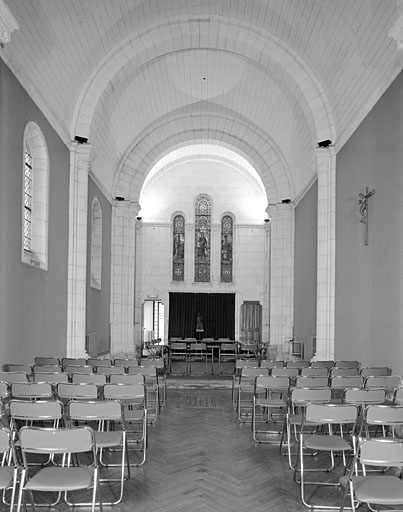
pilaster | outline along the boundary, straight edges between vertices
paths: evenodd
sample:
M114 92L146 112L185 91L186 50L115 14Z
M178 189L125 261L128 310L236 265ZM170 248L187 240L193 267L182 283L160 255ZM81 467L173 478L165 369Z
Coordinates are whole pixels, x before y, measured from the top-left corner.
M72 357L81 357L85 355L86 300L87 243L87 220L88 198L88 179L91 145L73 142L70 151L69 209L69 242L68 265L68 308L67 331L67 356Z
M110 307L111 335L111 352L115 355L134 356L136 352L134 336L135 292L136 242L136 217L141 208L139 204L126 201L114 201L112 208L112 240L111 263L111 303Z
M292 204L278 204L269 206L266 211L271 219L270 229L271 233L270 284L270 344L278 346L278 356L286 358L288 354L289 342L293 332L293 312L294 282L294 227L295 221L294 208Z
M334 322L335 274L335 210L336 188L335 180L336 168L336 157L333 147L316 149L316 162L318 181L318 217L317 240L317 299L316 358L321 359L334 359Z

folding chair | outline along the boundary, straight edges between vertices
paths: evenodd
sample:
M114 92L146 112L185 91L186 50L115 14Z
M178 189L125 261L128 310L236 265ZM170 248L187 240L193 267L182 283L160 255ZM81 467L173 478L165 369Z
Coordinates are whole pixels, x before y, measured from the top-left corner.
M140 452L140 456L135 463L131 463L131 465L140 466L144 464L146 459L148 440L147 398L146 389L145 385L142 383L120 384L109 383L104 386L103 394L105 399L110 400L119 400L122 404L128 445L136 455ZM145 377L141 375L126 375L122 377Z
M56 390L57 397L65 404L71 400L94 400L98 399L99 395L99 391L98 387L94 384L88 383L58 383Z
M301 499L304 505L310 508L331 509L340 508L333 506L313 503L307 500L306 489L307 485L324 486L340 486L340 481L317 481L307 480L306 474L313 472L330 472L336 467L335 454L341 454L343 467L346 471L349 458L354 453L356 429L358 416L358 409L356 405L344 404L324 404L308 403L303 417L299 439L299 455L294 471L294 480L298 482L298 472L300 476ZM322 457L310 457L312 463L306 468L306 453L329 454L330 464L325 467L318 467L317 463L322 463ZM314 433L310 432L313 424L322 427Z
M354 512L357 506L366 503L370 510L377 510L381 506L390 508L399 505L403 505L403 482L400 476L403 470L403 441L399 439L371 438L365 438L359 440L354 461L347 476L341 478L340 481L345 490L339 511L343 512L346 498L350 493L351 510ZM367 465L372 470L377 467L383 471L378 474L368 474ZM384 473L384 469L398 468L398 473ZM363 474L355 475L355 468L360 464Z
M67 502L67 493L79 490L92 488L91 510L94 512L98 494L100 507L102 511L102 503L100 498L99 471L96 454L95 437L93 430L89 426L74 428L46 428L25 426L21 428L19 438L22 457L22 466L17 508L17 512L20 512L23 499L28 492L34 508L34 491L50 493L57 493L56 499L51 506L55 506L60 500L63 492ZM55 455L62 455L62 465L49 465L32 471L32 467L28 462L28 454L40 455L44 454L53 459ZM86 459L90 458L88 465L84 465L84 457L80 457L80 465L72 465L71 460L72 453L77 459L80 454L85 454Z
M281 360L262 360L259 366L263 368L270 368L268 369L277 368L284 368L285 366L285 361Z
M29 382L29 377L27 373L25 372L20 371L14 372L6 372L2 371L1 373L0 371L0 381L8 383L10 385L15 382Z
M52 399L54 395L54 391L52 385L49 383L43 382L39 383L35 382L30 382L28 383L12 383L10 386L10 390L11 398L17 399L28 400Z
M329 383L330 381L330 386L332 390L333 401L342 401L342 399L344 392L347 388L362 388L364 385L364 381L363 377L358 375L352 376L339 376L331 377Z
M3 492L3 503L8 506L10 511L13 512L17 488L18 474L18 468L13 443L13 437L10 429L2 427L0 430L0 452L1 456L0 473L0 488ZM11 491L11 495L9 504L6 499L6 491Z
M257 359L236 359L232 380L232 399L233 403L237 403L238 391L239 383L242 370L243 367L259 367L259 363Z
M283 427L279 450L280 454L288 456L289 467L294 471L295 468L292 462L292 455L297 454L298 456L298 451L292 453L293 445L299 446L299 436L304 415L305 415L305 409L308 403L330 403L332 395L330 387L326 388L295 388L291 389L289 394L287 411ZM283 445L286 445L287 453L283 452ZM312 426L316 429L316 425Z
M207 375L208 361L208 353L207 344L203 342L195 342L190 344L188 352L188 370L189 374L198 375ZM192 363L196 363L198 362L204 363L204 371L198 372L192 372Z
M237 359L238 351L238 346L236 342L224 342L219 345L218 354L218 375L222 375L227 374L232 375L233 369L229 372L223 372L221 365L224 363L235 363Z
M315 361L312 361L310 366L312 367L310 368L327 368L328 370L332 368L335 364L333 360L319 360Z
M295 387L312 388L329 387L329 381L327 376L313 376L299 375L295 380Z
M364 378L372 376L388 376L392 375L392 369L388 367L382 366L384 367L362 367L359 372L359 374L363 376Z
M45 366L52 365L56 365L60 366L61 362L59 358L57 357L42 356L38 356L34 358L34 365L38 366L45 365Z
M150 366L146 367L140 366L135 367L129 367L128 371L128 375L134 375L139 374L144 376L147 396L147 415L149 423L155 423L158 418L160 410L159 385L158 375L156 367Z
M291 360L286 362L286 367L289 368L296 368L299 370L303 369L301 368L306 368L310 367L310 362L306 360L292 361Z
M105 374L93 373L88 374L82 373L73 373L72 378L72 383L76 384L87 383L94 384L97 386L102 387L107 381L106 376Z
M354 367L350 368L343 368L335 367L330 370L329 376L330 378L342 376L354 376L359 375L359 369Z
M241 358L249 358L256 359L258 355L258 347L257 343L252 343L240 342L238 346L238 356Z
M112 374L110 377L110 383L113 384L141 384L145 386L145 378L143 374L139 373L140 374L136 374L130 373L132 374Z
M27 377L31 378L33 371L33 366L29 364L23 364L7 363L2 365L2 370L6 372L24 372L29 376Z
M334 366L338 368L355 368L359 369L360 367L360 362L356 360L336 360Z
M62 373L63 369L61 365L34 365L33 368L33 377L35 380L35 374L38 373Z
M18 449L19 447L19 431L24 426L32 426L58 428L63 425L64 415L64 411L63 404L58 400L54 400L34 401L17 399L10 401L9 406L10 427L13 433L13 438ZM51 463L50 456L46 463ZM45 464L42 460L39 465ZM33 463L34 465L39 463Z
M164 405L166 400L167 376L165 361L163 358L151 358L149 359L141 359L139 366L144 367L152 366L156 368L158 377L158 385L160 389L163 393L159 392L160 405Z
M67 403L67 417L70 424L73 425L90 424L94 430L95 438L95 446L99 457L100 467L103 468L119 466L120 470L120 478L110 477L100 478L100 483L111 482L119 482L119 494L116 500L109 502L103 502L103 505L113 506L120 503L123 497L125 476L125 466L127 469L127 478L130 478L130 466L128 458L128 453L125 424L122 404L117 400L87 401L79 401L73 400ZM116 464L112 459L115 452L120 452L120 461ZM75 503L76 506L88 505L88 503ZM105 452L108 454L110 460L107 464Z
M270 443L274 440L269 436L272 434L281 434L281 429L275 429L275 422L280 420L282 425L287 408L288 397L290 382L289 377L280 377L266 376L258 375L255 380L255 386L253 399L252 418L252 434L254 442L263 443Z
M41 373L39 372L35 372L33 376L34 382L39 383L45 382L50 384L55 385L59 383L65 383L69 382L69 378L68 374L60 372L54 372L56 373L48 372Z
M18 435L18 431L23 426L44 426L56 428L62 425L64 412L62 401L57 400L43 400L34 402L29 400L13 399L9 402L10 425L11 429Z
M305 367L301 368L300 373L301 376L320 377L328 377L329 375L329 370L327 367L323 366L324 367Z
M386 397L386 391L381 388L348 388L344 390L342 401L344 403L350 403L358 405L363 411L367 405L375 404L379 405L385 403Z
M68 366L87 366L87 359L83 358L66 357L62 357L61 364L64 369Z
M184 371L180 373L179 372L175 373L185 375L188 373L188 357L187 342L171 342L168 348L169 352L168 353L168 368L171 375L175 374L173 371L173 363L178 362L184 363Z
M375 436L380 432L383 437L389 436L393 437L402 436L403 430L403 405L389 405L371 404L366 407L363 420L360 431L360 435L366 435L367 437L371 436L371 429L372 431L372 435Z
M238 420L243 423L252 421L253 407L253 401L255 390L255 381L258 376L269 376L269 368L242 367L238 388L237 409Z
M400 387L400 383L401 379L399 375L394 375L390 376L370 376L365 378L364 385L365 388L370 388L372 387L385 389L387 393L387 398L392 399L396 390Z

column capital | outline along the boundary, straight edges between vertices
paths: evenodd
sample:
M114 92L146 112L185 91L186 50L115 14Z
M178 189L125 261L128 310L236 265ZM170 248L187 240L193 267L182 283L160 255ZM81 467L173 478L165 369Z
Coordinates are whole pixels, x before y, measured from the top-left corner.
M0 0L0 47L4 47L4 45L10 42L12 33L14 30L18 30L19 28L17 21L11 11L8 7L3 0Z
M400 11L400 13L389 31L388 36L396 41L397 47L398 50L403 51L403 0L396 0L397 5Z

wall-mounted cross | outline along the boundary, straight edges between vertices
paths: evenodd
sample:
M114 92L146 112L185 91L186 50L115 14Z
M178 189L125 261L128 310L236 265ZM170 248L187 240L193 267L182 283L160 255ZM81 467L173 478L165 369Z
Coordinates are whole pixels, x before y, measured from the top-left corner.
M359 212L361 216L361 221L364 225L364 245L368 245L368 200L375 192L375 188L369 191L368 187L365 187L365 193L359 193L359 198L358 202L359 206Z

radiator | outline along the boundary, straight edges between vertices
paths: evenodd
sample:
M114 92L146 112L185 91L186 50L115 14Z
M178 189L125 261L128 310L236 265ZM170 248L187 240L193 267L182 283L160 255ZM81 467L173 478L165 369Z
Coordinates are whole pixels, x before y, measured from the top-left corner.
M89 332L91 333L86 333L85 340L85 348L90 357L98 357L99 353L98 338L98 333L94 332Z

